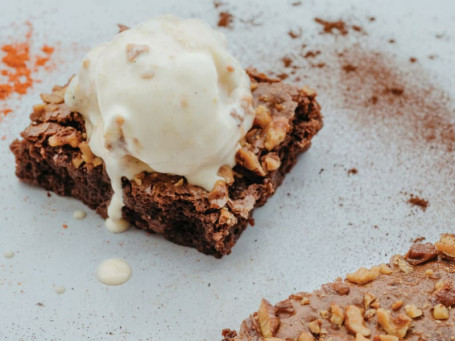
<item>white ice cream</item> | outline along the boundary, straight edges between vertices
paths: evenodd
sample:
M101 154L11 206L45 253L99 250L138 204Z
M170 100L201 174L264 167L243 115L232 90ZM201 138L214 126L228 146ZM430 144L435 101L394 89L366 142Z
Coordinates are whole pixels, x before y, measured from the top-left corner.
M210 191L218 178L217 171L225 164L233 166L239 140L251 128L254 115L249 79L237 60L228 53L225 36L198 20L185 20L170 16L163 16L151 20L117 35L111 42L103 44L90 51L83 61L81 69L71 82L66 92L65 101L72 109L82 113L85 119L89 145L94 153L103 159L114 191L108 211L107 227L114 232L122 232L129 225L121 219L123 203L121 176L130 178L144 170L185 176L189 183L200 186Z

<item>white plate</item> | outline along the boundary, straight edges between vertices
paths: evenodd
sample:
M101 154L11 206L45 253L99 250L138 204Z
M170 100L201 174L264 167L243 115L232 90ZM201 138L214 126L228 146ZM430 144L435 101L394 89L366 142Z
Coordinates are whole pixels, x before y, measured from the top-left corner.
M455 94L454 1L383 1L375 6L371 2L349 1L303 1L301 6L292 6L290 1L232 1L215 10L211 1L79 1L3 1L0 13L0 42L5 43L26 33L25 20L31 21L34 27L33 42L38 49L44 42L57 47L53 59L58 64L55 71L38 73L39 83L19 100L8 100L14 111L0 123L0 171L0 254L13 249L15 258L0 258L0 338L16 340L128 339L159 340L218 340L223 327L238 328L241 321L257 308L262 296L275 303L296 291L309 290L357 268L386 261L393 253L406 251L411 239L422 235L434 241L441 232L453 231L455 210L454 154L442 146L431 149L402 137L404 148L399 137L388 138L383 124L361 124L350 116L359 112L335 96L339 84L324 88L317 69L304 80L321 86L319 93L325 116L325 127L273 198L255 214L256 225L247 229L230 255L220 260L205 256L192 249L175 245L156 236L133 230L117 235L107 232L100 217L75 200L47 195L45 191L19 184L14 175L14 159L7 146L27 124L32 105L39 102L39 93L47 91L55 84L64 84L69 76L77 70L79 62L89 48L109 39L116 31L116 23L134 25L150 17L164 13L202 18L215 26L219 10L227 9L234 14L234 29L224 29L233 52L245 65L255 65L263 71L282 70L281 57L296 50L304 42L313 46L341 46L359 41L367 48L386 53L407 72L421 73L450 96ZM126 258L133 270L132 278L122 286L108 287L97 281L95 274L98 263L110 257ZM367 36L351 32L347 37L319 36L320 26L312 21L316 16L331 19L343 18L364 27ZM429 200L430 205L425 212L408 204L407 192L418 194ZM300 27L304 30L301 40L291 40L286 32ZM85 221L72 220L72 213L82 208L89 213ZM411 55L419 58L418 65L412 68L406 61ZM54 286L65 286L66 292L60 295L55 293ZM350 167L359 169L358 175L347 176ZM253 19L262 25L256 26L240 21ZM375 22L368 22L369 15L377 18ZM396 39L397 44L388 44L390 38Z

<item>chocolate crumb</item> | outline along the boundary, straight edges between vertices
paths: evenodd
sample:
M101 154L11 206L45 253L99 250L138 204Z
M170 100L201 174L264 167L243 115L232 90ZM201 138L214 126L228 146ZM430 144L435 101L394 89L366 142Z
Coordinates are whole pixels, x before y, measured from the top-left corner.
M292 6L299 6L303 3L300 1L296 1L292 3Z
M417 58L413 57L410 57L409 61L412 63L413 63L417 62Z
M321 51L317 50L315 51L311 51L311 50L307 52L306 52L303 57L306 58L313 58L321 54Z
M429 205L429 202L426 200L420 197L419 197L412 194L411 195L408 201L409 204L416 206L420 208L424 211L426 210Z
M393 39L389 39L388 43L389 42L391 44L395 44L396 41Z
M288 57L284 57L283 56L282 61L285 67L289 67L292 63L292 59Z
M297 31L293 30L289 30L288 33L288 34L292 39L296 39L301 37L303 32L301 28L297 28L299 29Z
M347 171L348 175L355 175L359 172L358 171L356 168L352 168Z
M373 22L377 19L374 17L370 17L367 19L371 22Z
M233 15L227 11L224 11L219 13L219 20L217 25L220 27L230 28L232 27L233 19Z

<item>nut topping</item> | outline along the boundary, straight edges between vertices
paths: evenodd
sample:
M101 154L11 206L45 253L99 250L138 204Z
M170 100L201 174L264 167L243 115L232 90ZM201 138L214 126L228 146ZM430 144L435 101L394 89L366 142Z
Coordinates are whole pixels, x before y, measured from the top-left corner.
M314 334L320 334L321 332L321 328L322 322L318 319L309 322L308 327L310 331Z
M274 171L278 169L281 165L281 161L277 154L275 153L270 153L263 157L263 167L268 171Z
M255 117L254 121L253 126L258 127L264 128L268 126L271 123L272 119L269 109L265 106L264 105L260 105L256 107L255 112Z
M401 338L405 337L408 330L410 326L411 321L409 317L403 314L399 315L392 319L391 313L388 311L381 308L377 310L377 320L379 325L390 335L396 336Z
M297 341L312 341L316 340L314 338L312 334L311 336L311 334L307 332L303 332L299 337Z
M242 148L240 149L239 149L236 155L236 162L241 165L247 169L252 171L258 175L261 176L265 176L266 174L261 165L256 155L252 152L243 148Z
M425 263L437 257L437 251L434 245L430 243L424 244L413 244L408 252L405 256L406 260L412 265L416 265Z
M361 285L363 285L371 282L375 280L379 275L380 274L379 267L375 266L369 270L363 267L356 271L356 272L348 274L346 277L347 280L354 283Z
M330 319L331 322L336 325L341 326L343 325L344 319L344 313L342 309L337 305L333 303L331 305L331 311L332 315Z
M218 171L218 175L222 177L225 181L227 185L232 185L234 182L234 175L231 167L227 165L223 165Z
M274 119L274 121L268 126L265 143L264 144L265 148L270 151L276 147L284 141L289 130L289 124L286 118L280 117Z
M267 338L273 337L279 326L279 319L275 315L275 310L273 306L269 302L264 299L262 299L258 312L258 319L261 332L263 337Z
M225 206L229 199L228 194L228 192L226 184L223 180L217 180L214 185L212 190L208 195L208 199L210 203L210 207L213 208L219 209Z
M389 335L379 335L374 337L373 341L399 341L399 338L395 336Z
M442 304L438 304L434 307L433 311L433 315L436 320L445 320L449 318L449 312L447 308Z
M435 243L435 246L438 251L451 258L455 258L455 235L451 234L445 234L441 237L440 241Z
M392 261L393 265L398 266L399 269L406 274L408 274L412 272L414 270L412 265L407 262L401 255L395 255L392 259Z
M413 319L420 317L423 315L423 311L421 309L417 308L417 306L413 304L411 304L405 306L405 311L407 315Z
M354 305L350 305L346 308L345 321L345 325L347 329L355 334L359 334L363 336L371 336L371 330L365 326L363 317L363 313L361 309Z

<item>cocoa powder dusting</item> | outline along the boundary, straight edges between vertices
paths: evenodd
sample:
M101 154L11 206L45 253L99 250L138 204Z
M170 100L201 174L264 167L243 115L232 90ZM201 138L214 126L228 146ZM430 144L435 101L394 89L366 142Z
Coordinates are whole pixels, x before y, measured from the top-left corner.
M344 21L340 20L336 21L327 21L320 18L315 18L314 21L323 26L323 33L330 34L334 34L337 30L339 34L343 35L347 35L348 31L347 26Z
M426 200L420 197L411 194L410 198L408 199L408 203L414 206L416 206L420 208L424 211L426 210L429 205L429 202Z

